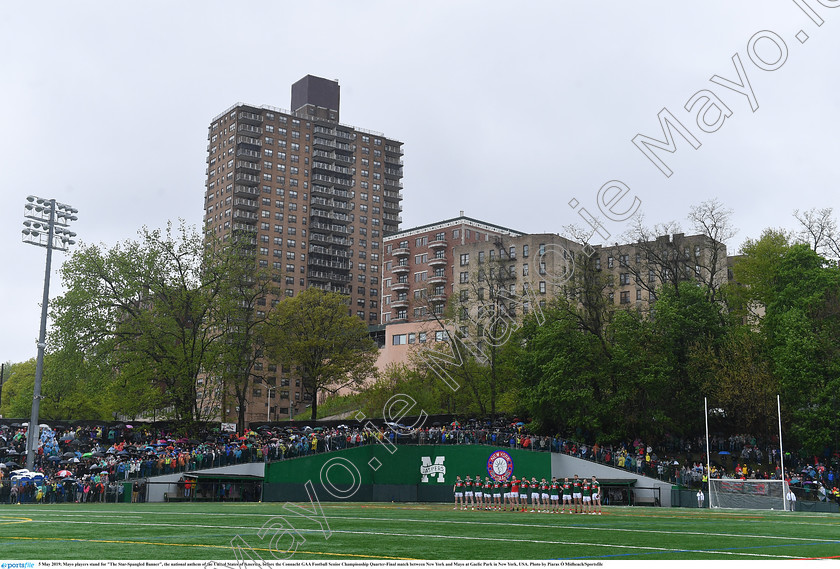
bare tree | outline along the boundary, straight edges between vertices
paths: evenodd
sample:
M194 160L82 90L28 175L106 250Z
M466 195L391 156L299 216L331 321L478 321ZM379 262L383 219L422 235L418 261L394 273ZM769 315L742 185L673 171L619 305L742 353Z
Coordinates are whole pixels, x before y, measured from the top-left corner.
M688 218L695 232L703 237L705 241L704 248L701 255L695 255L695 278L707 287L707 295L710 301L716 301L721 285L727 281L727 254L726 243L738 232L731 222L732 210L724 208L722 204L716 199L711 199L691 207Z
M829 207L820 209L815 208L802 212L795 210L793 215L802 227L796 235L796 239L801 242L806 243L816 252L822 256L834 259L840 259L840 237L836 220L832 217L833 209Z

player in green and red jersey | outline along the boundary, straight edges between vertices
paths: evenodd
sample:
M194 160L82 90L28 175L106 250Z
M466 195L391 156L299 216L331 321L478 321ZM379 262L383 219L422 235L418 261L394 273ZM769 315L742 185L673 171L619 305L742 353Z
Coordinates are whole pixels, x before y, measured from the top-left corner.
M574 508L575 514L582 510L582 494L581 481L576 473L572 482L573 492L573 497L575 509Z
M541 506L539 510L544 513L548 512L549 506L549 489L550 485L545 478L542 478L539 485L540 491L540 502Z
M562 487L562 500L563 498L562 511L565 513L567 503L569 507L569 513L572 513L572 503L573 497L572 492L573 486L568 477L567 476L564 480Z
M466 503L465 506L467 506L474 510L475 508L474 496L473 487L473 482L470 476L466 476L465 483L465 490L464 494Z
M531 490L531 512L539 511L540 505L540 486L535 477L532 477L530 484Z
M554 513L558 513L560 504L559 503L559 491L560 485L556 477L552 477L552 478L549 490L550 490L550 511Z
M527 508L528 491L530 486L527 477L523 477L520 484L519 503L522 512L525 512Z
M459 475L458 477L457 475L456 480L454 487L454 500L455 506L453 509L458 509L460 504L460 509L465 509L464 502L463 491L464 493L464 482Z
M476 505L476 509L480 510L484 507L483 484L480 476L476 476L474 483L474 494Z
M582 499L583 513L592 513L591 500L591 488L589 480L584 479L582 482Z
M501 484L498 479L493 479L493 506L494 510L501 510Z
M493 487L493 483L489 477L485 476L484 490L484 494L485 510L491 510L493 506L493 499L492 495Z
M502 484L503 505L502 503L503 510L507 511L508 507L512 506L511 493L511 478L506 478Z
M511 482L511 510L513 511L519 508L520 480L514 476Z
M593 508L597 509L597 514L600 515L602 514L601 496L600 483L597 481L595 476L593 474L591 483L592 489L592 496Z

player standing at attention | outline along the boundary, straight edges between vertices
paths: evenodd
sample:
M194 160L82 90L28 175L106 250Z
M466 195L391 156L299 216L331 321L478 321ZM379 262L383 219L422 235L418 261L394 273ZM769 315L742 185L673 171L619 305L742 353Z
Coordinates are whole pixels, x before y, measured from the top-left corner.
M460 504L460 509L465 509L464 504L463 497L463 493L464 483L459 475L458 477L457 475L456 480L454 487L454 500L455 506L453 509L458 509Z
M582 495L581 482L577 474L575 474L572 484L573 484L573 497L575 509L575 513L578 513L579 510L582 511Z
M550 488L550 502L551 500L550 511L553 513L559 513L559 484L556 477L552 477Z
M569 513L572 513L572 502L573 498L572 493L572 485L568 477L566 477L562 486L562 494L563 498L562 511L564 514L566 510L566 504L568 504L569 509Z
M510 497L511 503L511 511L518 509L519 499L520 485L520 481L514 476L511 482L511 493Z
M485 510L492 510L493 501L492 492L493 488L493 484L489 478L490 477L485 476L484 493Z
M470 476L467 476L465 480L465 493L464 491L465 499L465 510L467 506L474 510L473 486L473 482Z
M494 510L501 510L501 483L496 479L494 479L493 484L493 501L494 507L493 505Z
M597 514L602 516L602 507L601 500L600 483L597 481L595 476L593 474L591 483L592 489L592 495L593 507L597 509Z
M512 505L511 496L511 480L507 477L502 484L503 498L503 510L507 511L509 505Z
M539 510L540 506L540 488L538 483L535 477L532 477L530 485L531 489L531 512L535 512L535 510Z
M591 488L589 480L584 479L582 482L582 491L583 513L593 513L591 505Z
M527 477L523 477L521 480L519 498L521 508L521 512L525 512L527 509L527 504L529 484Z
M476 476L474 483L474 488L475 506L477 510L481 510L483 506L483 485L480 476Z
M549 509L549 492L550 486L546 479L542 477L540 485L542 512L547 513Z

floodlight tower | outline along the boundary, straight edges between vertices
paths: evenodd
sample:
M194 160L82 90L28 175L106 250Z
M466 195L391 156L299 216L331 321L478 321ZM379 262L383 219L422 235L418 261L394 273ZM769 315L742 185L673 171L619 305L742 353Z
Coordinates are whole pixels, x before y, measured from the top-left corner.
M32 408L27 432L26 447L26 469L33 470L39 435L39 412L44 355L46 344L46 330L52 253L53 249L64 251L71 245L75 244L76 233L68 230L69 223L77 220L76 214L78 210L68 205L60 203L53 199L45 199L30 195L25 206L22 236L23 242L45 247L47 251L39 336Z

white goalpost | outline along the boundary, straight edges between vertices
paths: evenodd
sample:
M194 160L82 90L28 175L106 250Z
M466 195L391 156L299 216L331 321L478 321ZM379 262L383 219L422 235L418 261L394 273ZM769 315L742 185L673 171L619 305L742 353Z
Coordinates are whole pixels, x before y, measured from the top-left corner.
M708 482L709 506L713 508L788 510L790 502L795 502L788 484L784 479L784 454L782 440L782 432L780 402L780 398L777 394L777 407L779 423L779 441L782 479L778 480L766 479L737 479L723 478L713 479L709 475ZM706 425L707 473L711 474L708 420L708 401L704 398Z
M767 509L782 510L786 509L786 498L788 490L788 485L784 480L734 479L709 479L709 503L711 508L758 509Z

